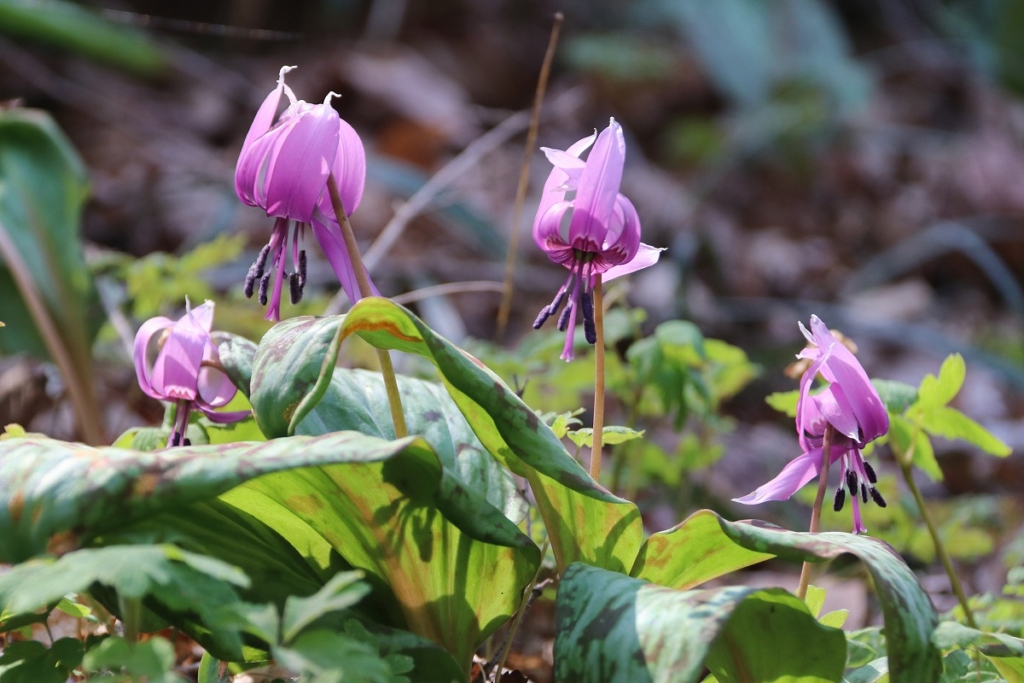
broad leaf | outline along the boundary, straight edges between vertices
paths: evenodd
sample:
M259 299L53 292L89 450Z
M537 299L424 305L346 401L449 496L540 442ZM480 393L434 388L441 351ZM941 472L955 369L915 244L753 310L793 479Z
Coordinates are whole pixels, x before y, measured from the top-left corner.
M912 683L934 680L942 669L939 652L931 640L938 621L933 606L913 573L898 554L885 543L869 537L837 532L812 534L789 531L759 523L720 521L723 531L737 543L748 549L773 554L788 560L818 562L835 558L844 553L850 553L862 561L872 577L885 622L885 634L888 645L890 680L894 683Z
M586 565L572 564L563 575L559 590L555 650L555 679L565 681L611 681L682 683L699 680L706 665L720 682L788 680L799 681L836 681L841 676L846 658L846 638L840 630L820 625L799 598L779 589L763 590L742 586L680 592Z
M408 433L422 436L434 449L446 470L479 493L516 523L525 517L527 506L512 477L484 448L442 385L400 375L398 379ZM272 436L285 436L289 426L282 418L289 407L307 393L320 374L327 348L337 331L340 318L321 319L302 317L288 320L276 325L262 339L254 361L253 402L258 423ZM315 435L347 430L388 439L395 438L386 391L379 372L335 368L325 396L297 427L297 433Z
M771 554L752 551L738 545L721 529L718 516L706 509L695 513L674 528L651 535L644 543L629 575L666 587L682 590L692 588L712 579L771 558Z
M978 423L957 410L949 407L943 407L925 412L922 417L922 427L931 434L952 440L959 439L972 444L989 454L1001 457L1007 457L1011 452L1010 447L993 435Z
M941 367L938 377L928 374L924 377L918 391L918 404L927 409L936 408L946 406L956 395L964 383L966 372L966 367L961 354L953 354L946 358Z
M430 360L437 368L445 387L486 450L514 473L529 479L560 567L577 560L623 572L631 567L644 535L637 506L609 493L587 475L545 423L518 396L480 362L431 331L422 321L402 307L386 299L371 297L360 300L342 320L336 335L326 351L324 365L328 369L297 406L290 396L273 401L280 414L271 430L269 415L258 418L265 433L277 433L283 420L298 426L331 389L331 369L343 340L355 333L375 347L417 354ZM253 383L253 404L257 415L268 412L260 398L264 376L257 374Z

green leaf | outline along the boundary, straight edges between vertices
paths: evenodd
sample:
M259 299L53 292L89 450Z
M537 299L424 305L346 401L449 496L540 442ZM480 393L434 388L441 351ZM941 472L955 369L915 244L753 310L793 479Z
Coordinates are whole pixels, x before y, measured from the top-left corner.
M963 384L966 372L966 367L961 355L957 353L949 356L943 363L937 378L931 374L927 374L923 379L918 391L918 404L925 409L944 407L956 396Z
M342 321L326 359L333 363L341 342L354 333L375 347L402 351L425 357L436 366L447 391L486 450L511 471L529 480L544 520L560 568L578 560L624 572L631 566L644 535L637 506L614 496L594 481L566 450L554 433L518 396L480 362L437 335L412 313L388 300L370 296L359 301ZM260 394L273 395L275 382L287 381L271 373L257 374L253 384L253 405L264 433L276 433L290 420L300 423L330 389L330 377L316 385L297 407L298 398L283 395L264 404ZM309 320L292 319L293 329L312 324ZM305 376L303 380L311 386L315 377Z
M929 599L912 572L895 551L883 542L869 537L837 532L812 534L788 531L759 522L730 522L720 520L723 531L737 543L748 549L772 554L797 562L817 562L835 558L844 553L851 553L863 562L871 575L883 614L888 648L890 677L893 683L911 683L934 680L941 670L941 658L931 639L937 623L937 617Z
M692 588L712 579L771 558L771 554L755 552L739 546L722 530L717 515L707 509L695 513L674 528L651 535L641 547L630 575L666 587L682 590Z
M917 401L918 395L918 389L908 384L894 380L872 379L872 384L879 395L888 412L892 413L901 414L911 405Z
M0 561L17 561L44 548L51 536L70 544L89 539L102 531L116 531L136 521L217 497L287 538L311 565L326 569L338 554L391 594L389 605L378 616L444 645L467 669L475 645L502 624L518 607L520 591L532 579L540 559L539 549L496 509L443 470L437 456L421 438L390 442L350 432L317 437L299 436L255 444L183 447L151 453L85 447L49 440L14 439L0 443ZM187 514L203 514L194 507Z
M89 607L80 604L64 597L57 604L55 608L63 613L75 618L84 618L91 615L92 611Z
M360 601L371 589L359 580L363 575L359 572L338 573L317 593L307 598L291 597L286 601L282 622L283 640L286 644L296 638L303 629L326 614L348 608Z
M800 391L798 390L784 392L776 392L768 395L765 400L771 408L788 416L795 419Z
M114 66L142 76L154 76L164 68L165 60L158 47L137 29L111 23L75 3L58 0L47 0L44 6L30 0L3 0L0 4L0 25L6 35L77 53L94 60Z
M420 435L433 447L446 470L468 487L472 487L517 524L526 516L526 504L511 474L487 452L443 386L436 383L400 376L398 380L406 422L410 434ZM287 422L281 418L288 408L304 396L320 374L327 346L335 336L340 319L293 318L276 325L262 339L254 361L253 401L257 422L275 437L287 433ZM395 438L386 391L379 372L336 368L324 397L298 426L297 433L316 435L345 430L350 430L387 439Z
M645 430L636 431L627 427L619 426L605 426L602 430L602 439L605 446L617 445L631 440L643 438ZM583 428L567 433L569 439L578 446L592 448L593 446L593 428Z
M889 435L890 443L899 458L904 457L910 450L913 440L912 465L924 472L933 482L943 481L943 473L935 457L931 443L925 431L919 428L912 422L902 416L892 415L890 419L890 431Z
M741 681L797 680L802 681L836 681L841 676L845 660L845 637L841 631L818 624L802 601L781 589L760 590L743 586L680 592L593 567L573 563L563 575L558 594L555 652L555 679L581 682L619 680L640 683L647 681L687 683L700 680L705 665L720 682Z
M253 364L258 347L255 343L243 337L220 331L214 331L211 335L217 346L219 358L226 374L235 386L248 398L250 397L250 385L253 372Z
M987 633L953 621L944 621L939 623L934 632L933 639L935 646L943 650L947 650L957 647L965 649L971 646L977 646L984 654L999 657L1024 657L1024 641L1006 634L998 633Z
M197 683L232 683L234 677L230 672L226 664L218 660L208 652L204 652L199 664L199 668L197 672Z
M49 359L48 349L14 279L10 259L14 259L26 273L56 331L57 341L66 349L71 367L61 366L61 371L74 373L75 377L65 377L65 382L80 384L84 392L92 387L92 365L91 346L102 320L102 311L95 286L84 259L80 231L81 211L87 196L87 179L84 165L68 139L45 112L29 109L5 108L0 113L0 236L13 252L4 256L5 248L0 248L0 291L4 292L4 318L8 325L0 335L0 354L26 353L44 359ZM41 15L47 13L25 8L21 11ZM10 2L0 5L1 18Z
M95 647L86 652L83 661L83 666L86 671L95 672L106 670L117 672L122 670L134 677L144 678L150 683L184 683L184 679L171 672L175 663L175 654L173 644L161 637L155 637L143 642L130 643L119 637L110 637L102 641Z
M49 648L36 641L7 642L0 657L0 679L5 683L64 683L81 663L84 649L82 642L72 638L60 638Z
M888 672L888 659L885 657L881 657L849 671L843 676L843 683L888 683L889 679Z
M979 424L956 409L943 407L925 412L921 419L922 427L930 434L951 440L960 439L972 444L989 454L1001 457L1007 457L1011 452L1011 448L992 434Z
M369 683L390 683L397 680L389 664L369 645L339 633L319 630L303 634L287 647L274 647L274 656L277 663L287 668L310 677L302 679L318 682L354 680Z

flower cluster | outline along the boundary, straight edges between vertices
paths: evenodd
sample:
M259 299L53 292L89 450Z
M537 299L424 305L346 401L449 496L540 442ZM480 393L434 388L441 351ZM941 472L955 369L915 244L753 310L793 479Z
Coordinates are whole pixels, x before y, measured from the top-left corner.
M825 431L830 424L833 429L829 458L830 464L841 462L843 474L834 496L834 509L838 512L844 507L847 491L851 497L855 533L866 532L860 513L860 504L872 500L882 508L887 504L874 486L878 479L874 470L863 458L861 452L865 445L888 431L889 423L887 411L866 373L851 351L838 340L817 316L811 316L809 332L801 322L800 327L809 344L797 357L811 361L801 378L796 420L797 439L804 452L788 464L777 477L735 502L751 504L787 499L821 472ZM811 393L812 382L819 373L829 385L815 395Z
M186 314L176 322L164 317L152 318L143 324L136 335L134 346L134 361L138 382L143 391L152 398L173 403L176 409L168 446L189 445L186 436L191 411L199 410L211 420L218 423L228 423L241 420L250 415L250 411L218 412L235 397L237 389L220 368L217 348L210 335L215 304L209 301L192 310L186 300ZM150 367L147 357L150 343L157 334L160 347L154 363Z
M284 278L288 278L292 304L300 300L306 280L306 255L301 246L306 227L310 226L348 297L355 302L360 298L353 262L347 250L329 194L328 183L333 178L347 216L356 210L362 197L366 171L365 152L359 136L349 124L341 119L329 102L336 93L329 93L322 104L311 104L298 100L284 81L285 74L295 67L282 67L277 86L262 103L244 141L235 172L235 193L246 204L264 209L268 215L276 218L270 240L250 268L244 284L247 298L257 291L261 305L270 302L266 319L280 320L280 302ZM283 93L290 105L279 116L275 116ZM290 254L292 272L286 271Z
M561 358L568 361L573 359L573 338L578 316L582 316L586 340L592 344L596 341L592 292L597 276L602 276L605 281L648 267L657 262L661 250L640 242L640 221L632 202L619 192L626 152L625 142L621 126L613 118L605 130L578 141L564 151L542 148L554 167L545 184L533 228L534 240L553 262L563 265L571 272L551 303L540 311L533 325L536 330L550 317L556 314L568 298L568 303L557 319L557 328L568 333ZM562 224L565 217L571 210L571 217L565 238ZM593 145L586 162L578 157Z

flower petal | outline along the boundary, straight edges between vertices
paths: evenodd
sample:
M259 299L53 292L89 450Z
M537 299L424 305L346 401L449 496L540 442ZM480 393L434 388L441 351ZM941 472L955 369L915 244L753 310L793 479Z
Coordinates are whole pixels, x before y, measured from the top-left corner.
M205 405L200 400L196 405L210 421L219 424L227 424L243 420L251 415L251 410L240 411L220 412L207 405Z
M337 112L328 105L316 105L299 117L296 123L284 138L276 158L272 158L266 170L266 210L268 214L308 223L324 189L338 152L339 129Z
M605 271L603 275L603 281L608 281L643 269L654 265L659 259L661 252L665 250L664 248L657 248L641 243L634 257L628 262L620 265L614 266Z
M339 135L338 150L332 168L332 173L338 186L339 194L347 215L352 215L360 204L365 185L366 173L366 162L364 146L357 132L343 119L339 119ZM325 189L317 205L321 212L330 219L334 219L335 215L329 194Z
M580 178L574 202L574 210L569 232L569 243L575 248L583 251L598 252L603 244L611 221L620 186L625 158L625 144L621 126L612 118L609 127L600 133L587 160L585 168Z
M787 500L808 482L818 475L821 467L822 454L821 447L809 451L790 461L776 477L744 497L732 499L736 502L752 505L770 501Z
M140 387L146 395L159 400L164 400L167 396L162 384L154 386L151 380L151 371L148 367L146 356L149 344L153 336L174 325L174 321L164 317L155 317L143 323L136 335L134 345L134 362L138 381Z
M329 219L325 216L317 214L312 221L313 233L337 277L341 286L351 302L355 303L362 298L360 291L353 264L343 239L340 226L333 219ZM370 278L370 286L374 296L378 296L379 292Z
M538 247L545 251L552 260L558 263L564 263L566 258L561 258L562 254L567 254L568 259L572 260L573 254L571 247L561 235L561 223L565 214L572 206L572 201L563 201L551 205L543 216L538 215L534 228L533 236ZM559 255L559 259L552 255Z
M259 108L243 143L236 168L235 183L236 193L242 201L247 203L246 198L246 187L252 187L251 179L247 183L245 177L239 172L243 169L242 160L246 157L250 148L257 139L269 131L275 118L284 86L283 79L284 67L277 87L269 93Z
M209 339L208 333L194 321L190 315L186 315L173 325L162 348L159 353L152 372L152 386L161 388L166 400L185 400L194 401L197 396L197 382L206 344Z

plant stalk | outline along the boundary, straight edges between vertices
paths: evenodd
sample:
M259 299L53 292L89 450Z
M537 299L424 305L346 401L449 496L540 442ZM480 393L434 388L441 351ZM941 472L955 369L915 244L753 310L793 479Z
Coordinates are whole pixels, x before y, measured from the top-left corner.
M520 225L529 176L530 161L534 153L541 109L564 15L558 11L554 16L554 22L538 79L525 148L525 153L519 176L513 214L513 218L507 254L503 285L503 292L497 319L496 338L500 340L504 335L508 322L514 286L513 277L520 232Z
M833 436L833 428L831 424L826 424L822 446L822 462L819 477L818 487L812 511L809 532L814 533L819 532L821 511L827 488L831 456L831 447ZM801 600L805 599L810 579L811 563L805 561L802 566L797 595Z
M914 446L913 442L904 458L896 458L904 479L914 498L931 537L936 552L941 561L949 579L953 590L962 609L969 626L978 630L978 626L971 609L961 583L953 567L952 562L941 540L935 523L927 509L924 498L913 477L912 466L912 456Z
M335 178L332 173L328 179L327 186L331 201L358 284L361 298L373 296L368 274L361 258L350 221L343 205ZM384 349L376 349L377 354L390 408L396 438L404 438L408 433L396 377L388 350Z
M603 322L603 306L602 275L597 273L593 290L594 319L596 335L595 348L595 388L593 418L593 439L591 452L590 475L599 484L602 461L602 447L604 420L605 386L605 352Z

